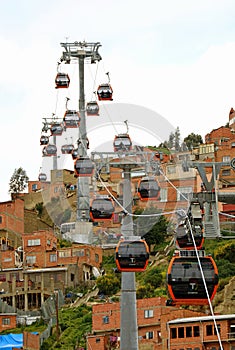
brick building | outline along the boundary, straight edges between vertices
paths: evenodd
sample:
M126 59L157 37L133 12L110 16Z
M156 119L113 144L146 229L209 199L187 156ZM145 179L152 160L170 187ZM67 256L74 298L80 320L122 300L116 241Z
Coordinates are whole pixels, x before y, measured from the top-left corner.
M24 202L22 198L17 198L11 201L1 202L0 205L0 250L3 251L10 249L12 250L23 244L21 239L24 232Z
M189 316L194 317L204 314L186 310L180 309L176 307L170 307L166 306L166 298L157 297L155 298L141 299L137 300L137 318L139 342L139 349L166 350L168 342L168 331L166 325L168 321L178 317L184 317ZM92 311L92 333L87 336L87 347L92 350L101 350L114 349L119 347L120 333L120 303L107 303L102 305L98 304L93 306Z
M0 281L1 299L11 305L20 309L28 310L40 307L47 297L54 293L54 289L60 289L63 293L67 287L72 288L83 282L89 283L91 278L98 270L102 261L102 248L96 246L75 244L70 247L57 249L57 239L52 230L38 230L40 231L22 235L22 249L0 251L2 260L2 269L0 275Z
M220 350L219 338L224 350L235 350L235 315L226 315L206 316L205 314L188 310L165 306L165 298L151 298L145 299L137 300L137 315L139 347L140 350ZM120 303L108 303L101 305L94 305L92 315L92 333L87 336L87 347L92 350L110 350L119 348L120 342Z
M183 319L179 318L172 320L167 323L169 337L168 350L219 350L223 347L223 350L235 350L235 314L230 315L225 315L207 316L184 318Z
M4 331L8 329L11 329L16 328L16 317L17 317L16 313L0 313L0 332Z

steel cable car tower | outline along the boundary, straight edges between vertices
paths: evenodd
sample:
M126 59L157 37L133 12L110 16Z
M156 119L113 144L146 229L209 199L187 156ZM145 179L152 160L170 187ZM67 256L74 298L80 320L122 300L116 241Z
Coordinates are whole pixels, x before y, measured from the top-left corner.
M94 63L102 59L98 51L100 43L73 42L75 43L60 43L64 50L60 61L70 64L71 60L77 60L79 65L79 104L80 122L78 142L78 157L87 158L87 142L85 96L84 91L84 67L85 59L90 59L90 63ZM121 316L120 339L120 350L138 350L138 328L137 321L136 298L135 272L122 272ZM121 157L119 162L115 161L111 166L123 169L123 205L125 209L121 230L122 234L126 240L135 241L140 240L140 236L133 236L133 220L131 215L128 215L132 210L131 175L131 170L140 166L140 162L144 166L150 161L144 158L144 152L140 152L142 161L137 160L138 151L132 151L124 149L121 153L128 157L126 159ZM77 193L77 216L76 229L79 228L79 232L86 233L88 239L89 230L92 230L92 224L90 220L89 176L81 176L81 163L76 170L78 174ZM107 160L107 164L103 159L104 153L100 154L96 152L92 152L93 162L96 155L102 159L102 165L109 167L110 160ZM113 158L116 152L110 152Z
M84 77L84 68L85 60L90 62L88 63L95 63L101 60L102 58L98 52L98 50L101 45L99 42L93 43L81 42L77 42L71 43L61 43L61 45L64 49L64 52L62 53L61 62L68 64L73 60L77 61L79 66L79 104L80 122L78 140L78 156L83 157L87 157L87 137L85 107ZM88 223L90 219L89 186L89 176L78 177L77 190L77 223L80 222ZM92 225L83 225L82 233L88 234L91 229Z

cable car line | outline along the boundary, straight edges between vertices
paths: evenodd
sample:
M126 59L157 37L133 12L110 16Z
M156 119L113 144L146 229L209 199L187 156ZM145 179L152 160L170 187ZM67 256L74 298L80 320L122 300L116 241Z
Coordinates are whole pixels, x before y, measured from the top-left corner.
M202 267L196 244L192 230L192 228L190 220L188 218L188 222L190 230L191 236L194 246L195 251L199 266L203 282L207 296L209 306L213 320L215 327L218 339L220 346L221 349L223 349L219 331L217 325L213 309L211 301L209 295L207 286L206 281Z
M149 217L167 215L176 214L174 213L182 212L183 209L177 209L172 211L166 212L157 213L149 214L134 214L127 211L122 205L113 195L110 191L109 189L103 181L99 173L100 172L96 172L97 176L99 179L99 180L109 194L115 202L122 210L124 215L128 215L134 217Z

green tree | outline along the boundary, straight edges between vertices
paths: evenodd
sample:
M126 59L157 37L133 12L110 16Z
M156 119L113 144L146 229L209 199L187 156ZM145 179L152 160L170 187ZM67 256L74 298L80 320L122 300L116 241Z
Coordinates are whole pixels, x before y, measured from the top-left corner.
M227 260L231 263L234 263L235 261L235 243L233 242L228 242L228 243L215 249L214 255L215 259L219 261L219 260L223 259Z
M35 206L35 209L39 217L41 217L43 212L43 202L39 202L41 203L37 203Z
M14 170L14 172L10 179L9 188L9 193L13 194L17 194L24 191L26 189L28 182L29 179L27 175L25 170L21 167L19 168Z
M174 136L174 143L175 149L176 151L180 151L181 149L180 134L179 126L178 128L177 126Z
M189 150L195 147L197 147L201 144L203 143L203 139L202 139L201 135L192 133L190 134L186 137L184 138L184 142Z
M142 285L137 288L136 293L136 298L138 299L149 298L154 297L154 288L149 284L145 284L147 285Z
M169 223L165 216L161 215L160 214L159 210L153 207L150 207L144 211L144 214L142 209L135 210L135 214L141 215L142 213L145 215L149 215L147 216L142 216L144 217L139 216L137 220L136 218L134 222L135 224L135 234L144 238L146 241L148 245L155 244L155 245L164 242L167 235L167 228ZM159 214L159 216L153 215L155 214ZM152 216L150 215L153 214Z
M117 293L121 288L121 284L120 279L115 275L110 273L106 274L106 275L98 277L96 281L96 284L99 289L99 291L105 295L112 295Z
M143 277L145 285L148 284L150 284L154 289L160 287L162 283L163 280L162 275L159 269L160 268L154 267L146 272L144 278Z

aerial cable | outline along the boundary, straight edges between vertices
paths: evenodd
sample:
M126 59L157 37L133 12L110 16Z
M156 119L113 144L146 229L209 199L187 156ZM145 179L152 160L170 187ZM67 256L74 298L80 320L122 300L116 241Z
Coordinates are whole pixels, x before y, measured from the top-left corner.
M155 217L165 215L169 215L177 213L182 211L182 209L177 209L172 211L166 212L157 213L149 214L134 214L127 211L125 207L123 207L121 203L115 198L101 178L99 172L97 172L97 174L101 183L112 198L118 206L122 209L124 214L133 217Z
M193 243L195 251L199 266L202 278L206 293L210 309L213 320L215 327L218 339L220 345L220 349L223 350L223 348L219 332L216 321L212 305L209 295L208 291L204 274L201 263L196 244L193 233L192 228L192 226L187 214L185 213L186 214L186 218L188 222L189 227L191 236Z
M188 202L190 202L188 198L174 185L164 173L160 168L159 171L161 174L162 175L163 175L165 179L176 191L178 193Z
M93 79L93 87L92 89L93 93L92 91L91 102L93 99L93 95L95 94L96 96L96 91L95 93L96 87L96 82L98 70L99 62L98 62L96 67L95 76ZM90 67L89 65L89 69L90 71Z
M228 217L235 218L235 216L234 215L222 212L220 212L217 214L223 215Z
M56 92L56 96L55 109L54 114L58 113L57 112L58 104L58 91L59 93L58 88Z

